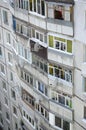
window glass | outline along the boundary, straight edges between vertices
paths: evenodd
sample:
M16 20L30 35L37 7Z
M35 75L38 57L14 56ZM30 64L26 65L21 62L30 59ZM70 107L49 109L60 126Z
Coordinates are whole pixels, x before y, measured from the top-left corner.
M86 120L86 107L84 107L84 117Z
M61 118L57 117L55 117L55 125L61 128Z

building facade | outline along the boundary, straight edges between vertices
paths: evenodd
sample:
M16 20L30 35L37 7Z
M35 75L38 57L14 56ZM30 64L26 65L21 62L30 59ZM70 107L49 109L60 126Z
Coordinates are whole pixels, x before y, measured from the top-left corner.
M23 0L0 0L0 130L86 130L86 37L85 39L86 31L86 4L85 0Z

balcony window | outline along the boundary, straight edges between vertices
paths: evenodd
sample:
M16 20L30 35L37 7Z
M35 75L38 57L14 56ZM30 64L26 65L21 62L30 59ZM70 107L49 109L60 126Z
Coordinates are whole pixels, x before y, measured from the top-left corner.
M63 120L63 129L66 130L70 130L70 124L66 121Z
M60 103L65 105L65 97L64 97L60 95L58 95L58 99L59 103Z
M54 18L57 19L63 20L62 11L59 11L55 9L54 12Z
M41 82L37 80L36 81L36 89L40 91L42 93L47 96L48 94L48 90L46 86Z
M44 16L45 14L45 5L44 0L30 0L30 11L31 11L35 12Z
M61 94L53 91L52 90L51 95L52 100L53 100L67 107L72 108L72 100L70 96L66 94Z
M20 73L21 78L27 83L31 85L33 85L33 76L32 75L21 70Z
M56 126L65 130L70 130L70 123L64 120L59 117L55 116L55 126Z
M38 104L36 104L36 110L47 120L49 120L49 114L48 110L45 110L47 109L42 106Z
M53 5L52 7L52 5L48 5L48 18L59 19L57 20L71 21L72 19L72 14L71 16L72 11L72 7L68 6L57 5ZM51 17L50 15L51 13Z
M29 37L30 33L30 31L28 27L18 22L16 22L16 32L21 34L22 35L26 37Z
M62 79L67 81L68 82L72 82L72 71L70 70L68 70L64 68L59 66L55 66L51 64L50 63L48 69L49 67L48 71L49 69L49 75L51 75Z
M25 10L28 10L28 0L17 0L17 4L16 2L17 7Z
M41 71L47 73L48 69L47 67L47 63L44 61L40 59L37 58L39 57L37 57L34 55L33 54L32 60L32 64L33 64Z
M27 122L33 126L34 128L34 119L30 116L29 115L24 109L23 111L23 115L25 119L26 117ZM27 117L28 117L28 118L27 119Z
M66 44L62 42L56 41L55 42L55 48L59 50L65 51L66 49Z
M55 117L55 125L61 128L61 118L57 117Z
M72 53L72 42L73 41L62 38L56 37L50 35L48 36L49 40L48 39L49 43L49 47L51 47L57 50L64 51L65 52Z
M18 54L24 58L22 59L26 59L27 61L28 62L29 62L31 57L30 58L31 54L30 56L30 51L24 46L20 43L18 45Z

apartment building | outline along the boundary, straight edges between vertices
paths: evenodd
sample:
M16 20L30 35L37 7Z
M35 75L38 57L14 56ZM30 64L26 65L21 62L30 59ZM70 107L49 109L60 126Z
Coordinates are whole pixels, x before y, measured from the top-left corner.
M0 130L86 130L86 41L85 37L86 31L86 4L85 0L23 0L0 0Z

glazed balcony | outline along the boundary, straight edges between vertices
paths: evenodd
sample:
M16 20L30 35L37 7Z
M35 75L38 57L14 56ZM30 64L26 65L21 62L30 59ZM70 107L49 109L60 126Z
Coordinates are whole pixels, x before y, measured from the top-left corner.
M57 90L61 91L70 95L73 95L73 86L71 82L68 82L62 79L52 76L48 75L49 81L49 86L51 86L52 90Z
M42 28L42 29L46 29L46 25L45 16L41 16L35 15L34 14L32 11L29 15L29 23L30 23L35 26Z
M73 110L72 110L68 108L64 107L58 103L53 103L55 102L50 101L50 111L52 111L58 115L60 115L60 117L64 117L62 118L69 120L69 122L73 122Z
M65 52L55 49L49 47L48 50L48 60L60 63L61 64L67 65L68 66L73 67L73 55L69 53Z
M50 31L58 32L59 33L67 35L73 36L73 23L68 21L64 21L51 18L47 18L47 29Z
M47 24L47 30L60 33L63 34L73 36L73 2L72 4L71 0L70 1L64 0L65 1L59 0L55 1L49 0L48 1L46 0L47 12L47 20L46 18Z

